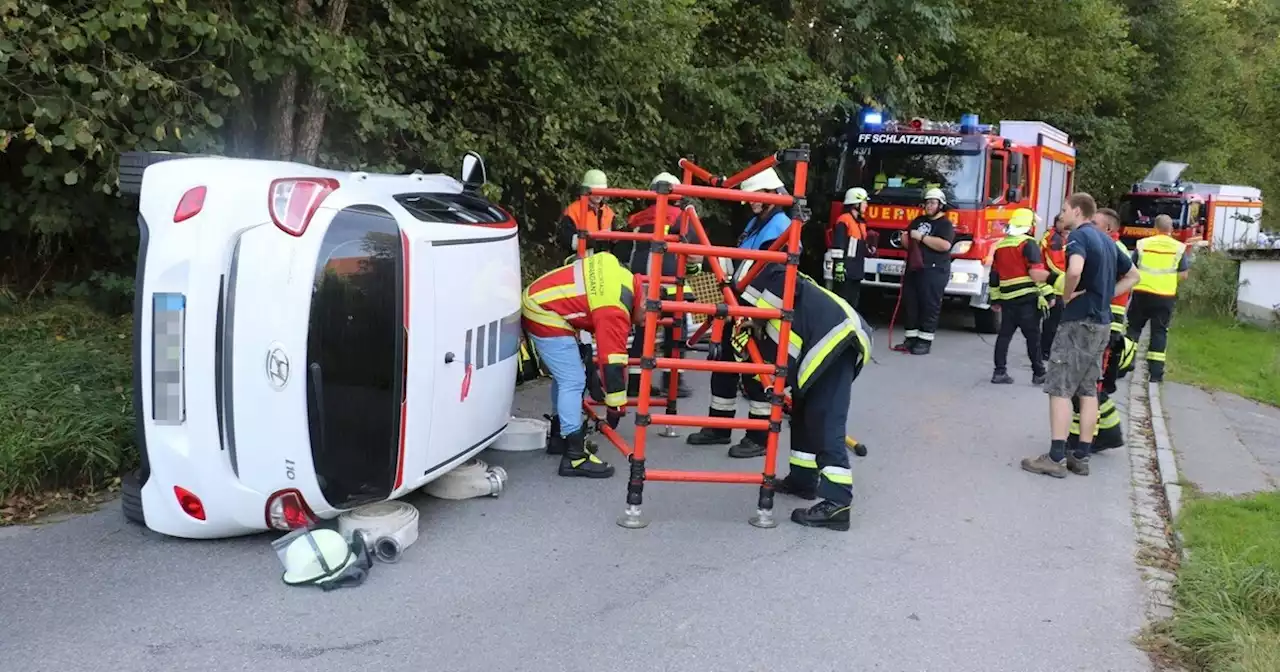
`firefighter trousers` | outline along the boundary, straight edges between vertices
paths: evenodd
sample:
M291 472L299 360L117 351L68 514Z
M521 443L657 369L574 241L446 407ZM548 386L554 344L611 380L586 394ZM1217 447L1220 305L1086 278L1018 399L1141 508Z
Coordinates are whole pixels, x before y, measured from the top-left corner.
M1052 348L1052 344L1060 323L1063 311L1063 304L1062 297L1055 295L1053 304L1050 308L1042 323L1040 344L1042 361L1047 360Z
M1146 355L1151 382L1162 381L1166 359L1167 336L1175 306L1175 298L1162 296L1134 290L1131 296L1127 317L1128 323L1127 333L1130 340L1137 342L1145 326L1150 322L1151 328L1151 336Z
M947 267L928 267L919 270L906 272L903 277L902 298L904 314L904 326L907 338L915 338L932 343L938 325L941 307L946 287L951 276Z
M856 354L853 348L847 348L832 365L823 370L803 396L793 396L790 422L791 444L788 480L803 489L816 486L817 496L841 506L850 506L852 499L852 476L845 440L852 385L856 375L855 370Z
M1119 359L1124 347L1124 337L1117 332L1112 332L1110 341L1103 355L1103 374L1098 383L1098 415L1095 427L1095 434L1091 442L1095 451L1116 448L1124 445L1124 437L1120 422L1120 411L1109 395L1116 391L1119 374ZM1068 450L1079 455L1078 445L1080 438L1080 397L1072 396L1073 414L1068 441Z
M749 420L769 420L772 408L761 383L754 375L713 372L711 376L711 400L709 412L710 417L735 418L740 384L748 396L749 404ZM735 362L733 351L728 342L730 335L726 328L725 342L722 343L720 361ZM761 446L765 445L767 430L747 430L746 438ZM733 433L731 429L717 429L703 429L703 432L728 438Z
M857 310L863 276L860 265L857 273L852 273L846 270L846 275L843 282L839 281L834 281L835 292L850 305L853 309Z
M1027 352L1033 372L1037 376L1043 375L1045 371L1041 349L1041 313L1038 308L1036 296L1019 297L1012 301L1000 303L1001 317L1001 324L994 348L994 371L998 374L1007 372L1007 355L1014 333L1020 329L1026 342Z

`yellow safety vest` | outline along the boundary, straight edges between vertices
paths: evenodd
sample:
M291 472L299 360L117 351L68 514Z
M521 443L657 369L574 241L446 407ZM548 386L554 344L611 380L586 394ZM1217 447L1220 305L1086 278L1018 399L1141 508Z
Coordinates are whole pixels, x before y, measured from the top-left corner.
M1167 297L1176 296L1178 281L1178 269L1185 251L1184 244L1167 235L1159 234L1139 240L1136 246L1138 254L1138 266L1141 278L1134 290Z

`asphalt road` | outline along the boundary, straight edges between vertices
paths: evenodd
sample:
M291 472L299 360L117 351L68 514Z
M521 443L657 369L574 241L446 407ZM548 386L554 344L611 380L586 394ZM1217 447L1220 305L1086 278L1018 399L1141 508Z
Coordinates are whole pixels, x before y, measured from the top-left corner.
M853 458L856 492L853 528L844 533L798 527L786 518L800 500L778 497L779 527L764 531L746 523L755 506L755 486L651 483L644 489L649 528L629 531L614 524L624 505L626 463L609 454L620 472L608 481L556 477L557 458L538 453L483 453L484 460L506 467L511 478L502 497L451 502L418 495L422 535L398 565L376 565L364 586L330 592L284 586L268 535L213 543L165 539L125 522L116 503L94 514L39 528L0 530L0 668L20 670L270 670L274 672L331 670L730 671L1125 672L1150 669L1130 640L1141 624L1142 585L1136 567L1127 457L1123 452L1095 457L1091 477L1059 480L1021 472L1018 461L1047 447L1047 403L1014 342L1014 386L989 385L992 338L959 331L943 331L929 357L888 352L886 331L876 329L876 358L855 385L849 429L872 448L867 458ZM722 447L701 448L659 437L649 444L652 468L758 470L762 460L730 460ZM547 406L544 385L521 392L517 413L539 416ZM706 412L706 374L693 374L688 413Z

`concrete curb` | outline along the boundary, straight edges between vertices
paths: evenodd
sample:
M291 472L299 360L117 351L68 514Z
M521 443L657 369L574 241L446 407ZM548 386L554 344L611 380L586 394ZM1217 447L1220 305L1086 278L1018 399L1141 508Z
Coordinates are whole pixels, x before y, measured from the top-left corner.
M1170 510L1171 522L1176 520L1181 508L1182 490L1176 461L1162 406L1160 384L1148 382L1148 395L1152 428L1157 455L1157 464L1165 494ZM1145 358L1143 364L1144 371L1146 370Z

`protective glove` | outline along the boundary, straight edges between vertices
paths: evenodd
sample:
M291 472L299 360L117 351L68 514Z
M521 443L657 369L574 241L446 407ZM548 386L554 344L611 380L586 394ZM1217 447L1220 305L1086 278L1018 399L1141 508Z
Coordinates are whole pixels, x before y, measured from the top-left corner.
M1044 295L1037 295L1037 306L1038 310L1042 313L1047 313L1049 309L1049 305L1048 301Z
M606 413L606 422L611 429L616 429L619 423L626 413L624 408L620 408L608 407Z
M748 357L747 346L749 335L749 329L744 327L740 327L736 331L732 339L732 345L734 356L736 361L741 362L747 361Z
M834 263L834 279L838 282L845 282L845 265L843 261Z

